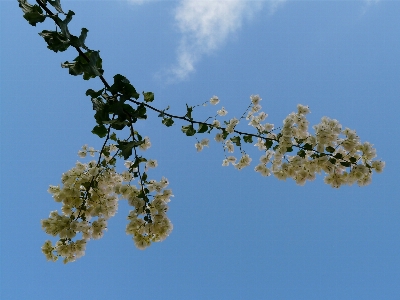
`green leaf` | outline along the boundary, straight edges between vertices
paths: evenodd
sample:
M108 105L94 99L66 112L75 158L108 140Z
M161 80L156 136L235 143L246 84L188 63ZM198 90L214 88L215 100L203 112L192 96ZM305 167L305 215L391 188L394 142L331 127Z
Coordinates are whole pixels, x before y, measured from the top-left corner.
M303 147L304 150L312 150L313 148L311 144L306 143Z
M208 126L207 125L202 123L203 124L199 124L199 128L197 132L199 133L203 133L207 131L208 130Z
M45 41L48 45L47 48L56 52L60 51L61 52L65 51L70 45L69 40L63 35L58 32L54 31L43 30L39 35L43 37Z
M63 35L67 37L69 40L70 36L70 33L68 29L68 23L72 20L72 16L76 14L73 11L69 10L64 20L62 20L57 16L59 15L54 15L50 16L56 23L60 28Z
M346 167L350 167L351 165L351 163L349 162L340 162L340 164Z
M329 161L333 164L335 164L336 163L336 159L332 158L330 158Z
M343 157L344 156L340 153L338 153L333 157L337 159L342 159Z
M82 28L81 31L81 33L79 37L77 37L73 35L70 36L70 41L71 45L78 48L82 48L86 50L88 50L88 49L85 45L85 40L87 36L88 29L84 28Z
M137 168L138 167L140 163L145 162L148 160L142 157L136 157L134 162L132 166L130 167L135 168Z
M252 136L248 135L244 135L243 140L245 141L243 142L249 143L253 143L253 141Z
M142 179L141 177L142 181L144 181L145 182L147 178L147 174L144 172L142 175Z
M137 118L142 119L147 119L146 111L146 107L142 104L141 105L140 104L136 110L137 116Z
M118 147L121 151L121 155L122 154L125 160L129 158L132 154L132 148L135 147L136 147L144 143L144 141L140 141L124 142L120 141L117 145L117 149Z
M97 91L95 91L92 89L88 89L86 92L86 96L92 96L90 97L94 98L98 97L103 93L104 89L101 89Z
M303 158L305 158L306 153L303 149L297 152L298 157L299 156Z
M22 10L24 12L24 16L23 17L28 21L30 25L34 26L38 23L44 22L43 21L47 18L45 17L47 16L43 15L43 11L41 7L37 4L33 5L29 4L26 0L18 0L19 4L19 6Z
M266 140L264 144L266 147L266 149L270 149L273 144L273 141L271 140Z
M48 2L60 13L64 13L61 7L61 5L60 0L47 0L47 2ZM45 0L44 2L46 2Z
M293 151L293 147L288 147L286 150L286 152L292 152Z
M93 103L93 105L96 110L96 112L94 116L98 124L103 124L103 122L111 121L110 120L109 113L109 109L110 105L107 103L102 103L101 105L95 106L99 103ZM97 98L93 98L98 100L100 100Z
M102 124L100 125L96 125L91 132L94 134L98 135L101 139L102 138L106 136L108 131L107 131L106 127Z
M194 130L192 123L191 125L183 126L182 125L182 130L181 128L182 132L183 132L188 136L193 136L196 132L195 128Z
M172 126L174 122L175 121L171 118L163 118L162 123L163 124L168 127Z
M230 138L231 141L237 145L235 146L241 146L241 141L240 136L237 136Z
M222 131L222 136L224 140L226 139L229 134L224 128Z
M330 153L333 153L335 150L336 149L330 146L329 146L325 148L326 151Z
M187 111L187 112L185 116L186 117L191 120L193 119L192 117L193 107L189 107L186 103Z
M128 79L120 74L116 74L114 77L114 83L110 88L111 93L114 95L118 93L122 94L123 95L119 98L123 101L132 98L138 99L140 95L136 92L135 88L131 85Z
M116 114L119 118L120 115L125 115L123 109L124 109L123 105L124 103L120 101L116 101L109 104L109 112L112 113ZM126 115L125 118L121 118L124 119L126 119Z
M116 120L113 120L109 122L110 124L111 124L111 128L118 130L121 130L126 127L127 123L128 122ZM108 122L105 122L103 123L108 123Z
M99 51L90 50L83 54L90 60L88 62L85 57L80 55L74 59L74 62L70 62L66 61L65 63L61 64L62 68L69 68L69 74L76 76L83 74L83 80L89 80L90 78L94 78L103 74L102 65L102 60L99 55Z
M99 111L102 110L103 106L104 106L104 102L100 99L102 98L91 98L91 99L93 110Z
M110 135L110 139L114 141L117 141L117 137L115 132L114 132Z
M154 93L152 92L143 92L144 100L146 102L153 102L154 100Z
M358 160L354 157L353 157L349 158L349 159L351 163L356 163L357 161Z

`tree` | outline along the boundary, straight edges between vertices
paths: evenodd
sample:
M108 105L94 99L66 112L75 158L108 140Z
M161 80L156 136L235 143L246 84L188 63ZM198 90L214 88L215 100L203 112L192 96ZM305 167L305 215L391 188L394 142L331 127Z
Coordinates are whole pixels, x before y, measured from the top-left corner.
M74 36L67 28L75 12L64 13L59 0L37 0L37 4L31 5L25 0L18 0L27 21L33 26L50 18L55 22L57 27L55 31L44 30L39 34L45 41L49 49L55 52L62 52L73 46L79 54L72 62L66 61L61 66L69 70L70 75L83 76L84 80L99 77L105 87L99 90L88 89L85 94L91 98L96 124L91 132L104 140L100 150L84 145L78 154L82 159L88 155L98 158L87 163L78 162L74 167L61 176L62 185L50 186L49 190L55 201L62 203L61 214L56 211L51 212L49 218L42 221L42 227L47 234L60 237L55 245L47 240L41 249L48 259L54 261L63 256L65 264L83 256L87 240L101 238L107 227L107 220L116 214L119 199L126 199L134 209L129 212L126 232L132 236L136 246L143 250L152 243L164 240L172 231L172 224L166 215L172 191L167 189L169 181L164 177L159 181L147 178L149 169L157 167L157 161L143 156L142 152L151 146L150 137L140 135L133 125L140 120L147 120L147 110L157 112L163 125L170 127L180 120L185 122L181 129L186 136L195 136L197 152L209 146L209 138L199 140L196 135L215 133L214 140L223 144L224 154L223 166L232 165L239 170L251 165L252 159L244 149L249 144L256 145L261 152L260 162L254 168L263 176L273 175L282 181L290 177L300 185L316 178L316 173L325 172L325 182L335 188L346 184L364 186L371 182L373 170L379 173L384 169L384 162L375 159L376 151L370 143L361 141L354 130L345 128L336 120L324 116L319 124L313 126L314 134L309 133L306 115L311 111L307 106L299 104L296 111L289 114L284 120L282 126L278 127L266 122L267 114L261 110L261 96L250 95L250 104L239 119L219 120L229 112L223 107L204 121L195 120L193 116L194 109L208 104L216 105L220 102L217 96L199 105L186 105L186 114L181 116L169 113L169 107L162 109L152 106L155 99L153 92L143 92L139 94L127 78L118 73L110 85L103 76L102 61L99 52L88 48L85 44L88 30L82 27L80 36ZM239 130L239 123L246 120L253 129L253 133ZM125 171L117 172L117 162L124 160ZM231 155L238 148L241 154L239 159ZM50 11L47 2L55 9L56 13Z

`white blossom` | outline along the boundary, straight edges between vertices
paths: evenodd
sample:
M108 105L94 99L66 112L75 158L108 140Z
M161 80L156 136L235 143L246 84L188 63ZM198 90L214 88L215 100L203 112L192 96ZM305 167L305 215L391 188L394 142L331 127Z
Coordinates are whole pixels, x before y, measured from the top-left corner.
M210 103L213 105L215 105L219 103L219 98L216 96L214 96L210 99Z
M251 95L250 98L253 105L258 105L261 100L262 100L259 95Z
M215 119L212 123L213 126L216 127L220 127L220 122L219 121Z
M248 154L243 154L238 163L234 164L235 168L240 170L250 165L250 163L252 160L249 156Z
M233 144L231 140L227 140L225 143L225 144L224 148L227 149L228 152L232 153L234 152L234 148Z
M224 141L223 134L219 132L219 133L216 134L215 138L214 138L216 142L220 142Z
M138 147L142 150L146 150L151 147L151 143L149 137L146 136L143 141L143 143Z
M147 161L146 164L146 168L155 168L159 165L158 164L157 160L155 160L151 159Z
M217 114L221 116L225 116L228 112L226 111L224 107L222 107L220 111L219 109L217 112Z

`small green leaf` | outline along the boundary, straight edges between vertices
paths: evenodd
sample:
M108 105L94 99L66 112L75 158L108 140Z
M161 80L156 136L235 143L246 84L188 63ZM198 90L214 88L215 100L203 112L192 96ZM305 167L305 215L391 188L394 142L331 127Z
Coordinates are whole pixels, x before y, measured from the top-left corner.
M350 162L355 163L357 162L357 159L355 157L351 157L350 159L349 157Z
M143 92L144 100L146 102L150 102L154 101L154 93L152 92Z
M98 124L103 124L103 122L105 122L110 121L109 112L110 105L107 103L103 103L97 98L92 98L94 99L98 99L95 101L93 100L93 107L96 111L95 115L94 116Z
M229 134L224 128L222 131L222 136L224 140L226 139Z
M311 144L306 143L303 147L304 150L312 150L313 148Z
M266 149L270 149L273 144L273 141L268 139L269 140L266 140L264 144L266 147Z
M115 132L114 132L110 135L110 139L114 141L117 141L117 137Z
M351 163L349 162L340 162L340 164L346 167L350 167L351 165Z
M333 153L335 150L336 149L330 146L329 146L325 148L326 151L330 153Z
M117 145L117 149L118 147L121 151L121 155L122 154L125 160L129 158L132 154L132 148L140 145L143 144L143 141L122 142L121 142L121 140ZM138 158L134 161L136 162L138 159Z
M137 168L138 167L140 163L145 162L148 160L142 157L136 157L134 162L132 166L130 167L135 168Z
M77 37L73 35L70 36L70 42L72 46L85 49L85 50L89 50L88 49L85 45L85 40L87 36L88 29L84 28L82 28L81 31L81 33L79 37Z
M163 118L162 123L163 124L168 127L172 126L174 122L175 121L171 118Z
M343 157L344 156L340 153L338 153L333 157L337 159L342 159Z
M186 117L191 120L193 119L192 117L193 107L189 107L186 103L187 111L187 112L185 116Z
M65 51L70 45L68 38L58 32L54 31L43 30L39 35L43 37L46 43L48 44L47 48L56 52L60 51L61 52Z
M145 182L147 178L147 174L144 172L142 175L142 179L141 177L142 181L144 181Z
M298 157L299 156L303 158L305 158L306 153L303 149L297 152Z
M147 119L146 111L146 107L142 104L141 105L140 104L136 110L136 114L135 116L139 119Z
M245 141L243 142L249 143L253 143L253 138L252 140L253 137L249 135L244 135L243 140Z
M183 126L182 125L182 130L181 128L182 132L183 132L188 136L193 136L196 132L195 128L194 130L192 123L191 125Z
M336 163L336 159L332 158L330 158L329 161L333 164L335 164Z
M231 141L237 145L235 146L241 146L241 140L240 136L237 136L230 138Z
M42 23L46 18L46 16L42 14L43 12L43 11L38 5L34 5L30 11L25 13L23 17L28 21L30 25L35 26L36 26L37 23Z
M199 128L197 132L199 133L203 133L207 131L208 130L208 126L207 125L202 123L203 124L199 124Z
M101 139L102 138L106 136L108 131L107 131L106 127L102 124L100 125L96 125L91 132L94 134L98 135Z
M91 98L91 99L93 106L93 110L99 111L103 108L104 104L104 102L100 99L102 98Z
M122 94L123 95L119 98L123 101L132 98L138 99L140 95L136 92L135 88L132 86L127 78L120 74L116 74L114 77L114 83L110 88L111 93L114 95L118 93Z
M70 33L68 27L68 23L72 20L72 16L76 14L73 11L69 10L64 20L62 20L57 16L59 15L52 15L50 16L57 24L60 28L63 35L67 37L69 40L70 36Z
M60 13L64 13L61 7L61 5L60 0L46 0Z
M115 166L116 162L116 160L117 159L113 158L109 160L108 164L111 165Z
M286 152L292 152L293 151L293 147L288 147L286 150Z
M98 97L103 93L104 89L100 89L99 91L95 91L92 89L88 89L86 92L86 96L92 96L90 97L94 98Z
M61 64L61 68L69 68L69 74L76 76L83 74L83 80L89 80L90 78L94 78L103 74L102 64L102 60L99 55L99 51L90 50L83 54L89 59L89 63L85 57L80 55L75 58L73 62L66 62Z

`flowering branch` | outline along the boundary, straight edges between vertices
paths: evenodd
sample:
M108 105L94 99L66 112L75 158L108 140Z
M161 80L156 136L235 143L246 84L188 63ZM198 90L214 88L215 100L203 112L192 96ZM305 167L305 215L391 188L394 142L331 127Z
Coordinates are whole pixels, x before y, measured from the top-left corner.
M217 130L214 140L222 144L225 155L221 166L233 165L238 171L249 166L252 160L244 148L244 144L253 144L261 151L260 161L254 170L264 176L272 175L282 180L291 178L301 185L316 178L316 174L327 173L323 181L335 188L356 183L360 186L368 185L372 179L372 170L381 173L385 165L384 161L375 160L376 151L369 142L362 143L354 130L343 128L337 120L323 117L320 123L314 126L315 134L308 132L309 123L306 116L310 111L307 106L299 104L296 111L286 116L281 127L265 122L268 115L261 110L261 96L250 95L250 104L239 119L233 118L220 122L218 118L226 116L229 112L223 107L203 122L195 120L192 115L195 108L207 105L208 100L201 105L190 106L186 103L186 114L179 116L167 112L168 108L161 110L149 104L154 101L154 93L142 92L144 101L139 101L140 96L127 78L119 74L114 76L114 83L110 85L103 76L102 61L98 51L91 50L85 44L88 29L82 28L79 38L68 31L68 24L75 12L64 13L59 0L36 0L37 4L31 5L25 0L18 0L26 20L33 26L50 18L57 24L57 31L43 30L39 35L43 37L49 49L55 52L67 50L72 45L78 52L78 56L71 62L66 61L60 65L68 69L70 74L75 76L82 75L84 80L99 77L105 87L96 91L88 88L86 95L91 97L96 124L91 133L105 139L100 151L84 145L78 153L80 157L99 155L97 162L93 160L87 163L77 162L73 168L62 175L61 186L50 186L49 190L55 201L62 203L61 214L56 211L51 212L49 218L42 220L42 229L49 234L60 238L54 245L47 240L41 250L49 260L55 261L61 256L66 264L84 255L87 240L101 238L107 228L107 220L116 214L119 199L126 199L133 208L129 213L126 233L131 235L138 249L145 249L153 242L163 241L170 233L173 226L166 214L172 193L167 187L169 183L163 176L160 181L148 180L147 170L157 167L157 161L139 155L151 146L149 137L142 137L134 128L134 122L147 119L147 108L158 113L164 126L171 127L178 120L189 122L180 129L189 137ZM209 146L209 140L205 138L199 141L196 136L195 146L198 152ZM256 133L236 129L244 118ZM116 169L118 158L123 159L126 170L118 173ZM234 153L235 146L239 148L241 155L239 159L225 153ZM128 138L120 139L116 133L128 130ZM220 99L214 95L209 101L211 105L217 105ZM47 6L48 2L58 13L53 13ZM59 14L66 17L61 20ZM253 138L258 141L254 144Z

